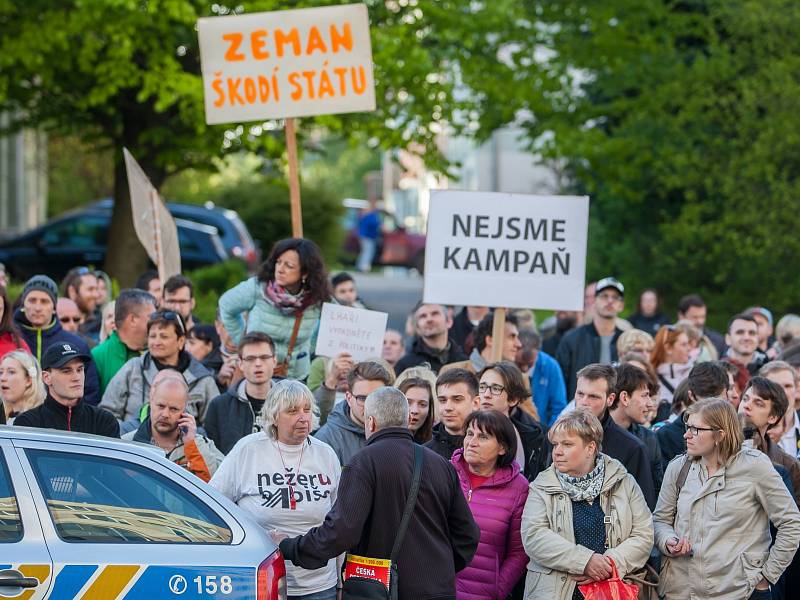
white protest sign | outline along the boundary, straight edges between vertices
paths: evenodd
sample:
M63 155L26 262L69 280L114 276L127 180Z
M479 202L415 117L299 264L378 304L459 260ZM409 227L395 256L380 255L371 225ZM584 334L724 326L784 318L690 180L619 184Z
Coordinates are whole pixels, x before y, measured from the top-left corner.
M176 223L155 189L133 156L127 149L123 147L123 152L129 189L134 228L138 238L158 270L162 283L171 276L181 273L181 257Z
M424 282L424 301L434 303L480 306L577 310L582 310L586 259L589 205L589 197L557 196L536 196L484 192L434 191L431 195L427 231Z
M342 352L347 352L352 355L355 361L360 361L381 356L382 346L388 318L387 313L349 307L329 303L323 305L315 354L327 357L333 357Z
M375 98L371 46L367 8L363 3L325 7L203 18L197 20L207 124L213 124L375 110Z

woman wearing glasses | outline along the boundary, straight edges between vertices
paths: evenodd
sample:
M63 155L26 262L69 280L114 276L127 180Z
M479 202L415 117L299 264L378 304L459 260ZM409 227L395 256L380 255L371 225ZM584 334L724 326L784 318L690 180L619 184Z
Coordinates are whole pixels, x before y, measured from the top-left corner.
M800 541L800 514L789 492L767 457L753 448L742 448L743 436L735 409L727 399L712 398L695 403L685 411L687 454L675 458L667 468L654 516L655 542L665 558L662 565L659 594L667 599L707 598L717 600L770 599L770 583L775 583L790 563ZM770 523L778 530L771 548Z
M187 409L201 426L208 405L219 393L213 374L185 350L186 332L182 317L176 311L162 310L151 314L147 324L147 349L142 356L129 359L110 381L104 393L100 406L110 411L120 422L121 434L137 429L146 415L151 385L159 371L166 368L174 369L182 374L189 388L189 398Z
M275 376L303 380L308 376L310 368L311 340L317 328L322 303L329 301L331 295L324 263L318 246L310 240L299 238L289 238L276 243L258 275L243 282L224 293L219 302L220 317L229 335L232 346L227 349L233 352L244 332L259 331L267 334L274 340L277 359ZM248 313L246 325L242 313Z
M544 467L546 462L545 435L542 426L523 407L534 413L535 409L529 399L531 394L526 387L523 375L513 363L508 362L490 363L479 372L479 410L497 410L509 417L514 426L518 441L515 458L525 476L531 482Z

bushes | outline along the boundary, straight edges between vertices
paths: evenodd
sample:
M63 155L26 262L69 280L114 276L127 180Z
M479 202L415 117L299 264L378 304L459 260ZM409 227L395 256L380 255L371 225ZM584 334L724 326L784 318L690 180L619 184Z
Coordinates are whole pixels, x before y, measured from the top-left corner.
M203 323L214 323L219 297L227 290L241 282L249 276L243 262L236 260L230 260L184 273L194 283L196 306L193 312Z

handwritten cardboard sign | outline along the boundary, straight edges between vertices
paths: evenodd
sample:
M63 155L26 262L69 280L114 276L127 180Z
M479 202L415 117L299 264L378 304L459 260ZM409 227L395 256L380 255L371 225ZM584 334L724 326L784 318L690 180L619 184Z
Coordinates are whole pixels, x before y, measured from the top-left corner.
M588 197L560 196L536 196L500 193L449 191L432 191L428 220L424 283L425 302L477 306L582 310L586 261L589 205Z
M366 4L344 5L207 18L198 19L198 28L207 124L214 124L375 110L375 98L370 34Z
M383 338L386 329L388 317L387 313L349 307L329 303L323 305L315 353L320 356L333 357L342 352L347 352L353 356L354 360L358 361L381 356Z

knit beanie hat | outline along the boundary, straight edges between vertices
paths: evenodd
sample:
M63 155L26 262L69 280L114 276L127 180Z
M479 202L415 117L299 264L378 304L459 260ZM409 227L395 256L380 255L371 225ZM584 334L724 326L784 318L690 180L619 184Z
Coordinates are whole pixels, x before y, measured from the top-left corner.
M32 277L25 283L22 294L22 299L23 303L29 292L34 291L41 291L47 294L51 299L55 307L58 295L58 289L57 285L52 279L45 275L36 275Z

